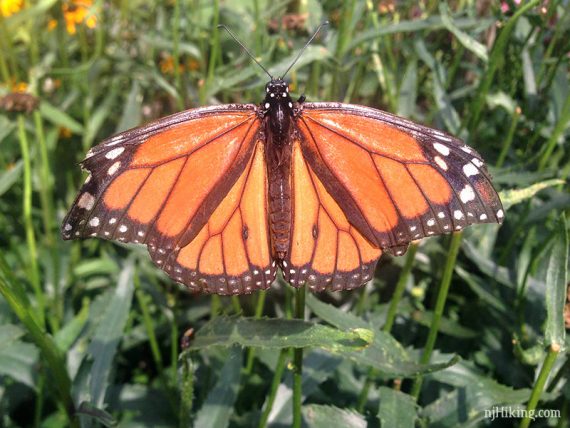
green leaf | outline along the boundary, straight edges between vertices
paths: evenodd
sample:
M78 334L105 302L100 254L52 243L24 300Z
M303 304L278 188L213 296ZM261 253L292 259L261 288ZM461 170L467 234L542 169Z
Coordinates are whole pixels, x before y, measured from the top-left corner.
M25 334L25 331L20 327L16 325L12 324L7 324L3 325L0 325L0 342L4 348L6 346L17 340Z
M22 342L14 342L7 345L2 344L0 348L0 375L4 375L35 389L35 382L34 378L37 370L36 366L38 362L39 353L37 348L33 344ZM16 333L13 329L12 333Z
M90 417L94 419L103 425L107 427L117 426L117 421L110 414L103 410L95 407L87 402L82 402L76 411L77 415L85 415Z
M319 318L341 330L348 330L354 328L371 328L371 325L365 320L352 314L352 313L343 311L330 304L321 302L314 294L307 294L306 303L313 313L315 313Z
M62 352L67 352L74 342L79 336L85 325L88 320L89 312L89 305L86 299L82 308L78 314L55 334L54 340Z
M413 397L388 387L380 387L379 392L380 400L379 404L378 417L382 427L391 428L414 428L417 417L417 405Z
M477 337L479 333L471 329L464 327L454 320L442 316L440 323L439 332L450 336L465 339L471 339ZM425 310L423 311L418 311L413 313L413 319L421 325L428 327L432 324L434 312Z
M406 117L411 117L415 111L417 99L418 73L417 61L414 57L406 67L399 93L397 114Z
M90 386L91 404L102 409L106 390L109 383L113 360L123 333L128 317L132 301L134 286L133 279L134 263L130 258L125 264L119 278L114 296L102 315L101 322L97 327L93 338L89 346L88 353L94 358L90 373Z
M361 349L369 345L373 339L373 334L370 330L359 328L345 331L310 322L294 319L262 319L231 317L220 316L215 318L202 327L197 333L189 348L193 350L207 348L213 346L223 346L228 347L237 344L243 346L270 348L287 348L320 347L335 352L351 349Z
M229 352L226 362L221 370L219 379L215 386L209 393L204 404L198 412L196 416L194 427L199 428L224 428L228 426L230 418L233 412L233 408L240 386L240 377L242 361L242 353L241 349L237 347L233 347Z
M546 188L565 184L564 180L558 179L549 179L551 180L546 180L521 189L504 190L499 193L502 204L505 209L522 202L531 198L540 191Z
M135 79L132 83L131 89L127 98L121 119L115 131L117 133L130 129L140 124L142 116L142 97L140 91L140 87L137 81Z
M353 410L343 409L329 405L310 404L302 407L303 420L306 427L313 427L317 428L324 427L340 427L363 428L367 427L367 422L363 415L360 414Z
M420 411L420 416L429 418L430 422L438 426L466 426L468 421L472 423L483 418L484 410L495 406L506 405L514 405L526 402L531 394L529 389L516 389L500 384L494 380L481 374L467 362L463 362L448 369L429 375L428 379L437 381L451 386L455 388L451 393L443 396Z
M441 16L431 16L424 19L405 20L387 25L383 25L378 29L364 31L354 38L348 49L351 49L371 39L376 39L389 34L415 32L427 30L432 31L446 29ZM468 18L455 19L454 25L459 29L476 28L480 30L488 28L495 21L494 19Z
M432 71L433 91L434 99L438 107L439 113L447 129L452 133L457 134L461 126L459 115L453 106L449 97L444 87L447 79L445 70L441 62L430 53L422 39L415 40L415 48L417 53L421 60L425 62L429 66Z
M43 118L56 125L62 127L69 129L73 133L78 134L82 134L84 128L81 124L74 119L65 112L43 100L40 104L39 110Z
M486 47L457 27L451 17L450 18L448 7L446 3L439 3L439 9L441 16L442 23L447 30L451 32L464 47L474 53L478 57L486 63L488 60L488 55Z
M382 331L376 331L372 343L364 349L360 350L345 349L336 353L358 364L375 368L385 377L409 377L424 373L443 369L457 362L457 359L453 358L443 364L419 365L412 361L404 348L390 335ZM347 312L342 311L332 305L321 302L312 295L307 295L307 304L318 317L340 329L345 330L356 327L362 329L375 329L368 322Z
M10 120L5 116L4 115L0 115L0 143L2 143L4 139L10 135L16 128L16 121L12 120Z
M107 119L114 111L113 107L115 104L118 94L117 85L112 85L105 96L102 102L99 102L97 107L92 114L91 114L87 123L84 137L85 143L90 148L98 133Z
M569 250L569 245L568 230L565 216L562 214L558 222L558 232L548 258L548 262L545 281L546 285L546 304L547 314L545 338L548 344L564 347L565 341L565 327L564 310L567 294L567 277Z
M21 175L23 166L23 162L20 160L12 167L4 171L0 172L0 196L1 196L12 187L13 184L17 182Z

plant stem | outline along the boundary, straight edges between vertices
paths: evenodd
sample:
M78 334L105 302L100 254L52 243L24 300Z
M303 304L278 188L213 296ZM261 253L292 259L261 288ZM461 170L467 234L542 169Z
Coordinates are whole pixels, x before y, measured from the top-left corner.
M180 4L179 0L174 0L173 29L173 56L174 70L175 86L178 93L176 99L177 106L180 110L184 110L184 91L182 85L180 66L179 44L180 40Z
M545 149L539 161L538 168L539 172L540 171L544 170L550 157L556 146L560 138L564 132L568 123L570 120L570 96L567 96L558 121L553 130L545 146Z
M430 360L433 351L445 305L449 289L458 252L460 247L462 236L462 232L457 232L452 235L450 246L445 265L442 279L440 285L433 317L428 336L420 362L422 364L428 364ZM422 376L418 376L415 381L412 387L411 395L417 399L419 396L423 380Z
M265 305L266 291L259 291L257 295L257 299L255 312L254 317L255 319L259 319L263 313L264 303ZM252 370L255 356L255 348L251 346L248 350L246 361L245 374L250 375Z
M527 428L530 424L531 420L530 415L535 410L549 375L552 369L558 355L561 349L560 345L553 343L550 347L539 374L526 407L526 417L520 422L519 428Z
M518 121L521 114L521 108L518 106L516 106L513 113L509 130L506 137L504 141L497 161L496 166L498 168L502 167L511 145Z
M263 410L258 427L261 428L265 428L276 397L276 394L282 378L283 372L285 368L287 359L288 351L287 349L282 349L279 355L274 374L267 399L265 408Z
M191 426L192 407L194 396L194 364L189 354L182 358L181 364L182 366L180 384L180 402L179 419L181 427Z
M39 320L41 328L45 325L45 299L41 288L38 264L36 241L32 218L32 188L31 165L28 142L25 129L25 121L23 115L18 115L18 133L24 166L24 181L23 204L23 216L26 233L26 238L28 247L30 268L30 281L37 299Z
M295 428L300 428L302 420L301 408L302 402L302 376L303 354L303 348L294 348L293 353L293 426ZM305 302L306 290L304 285L295 290L295 318L304 320L305 316Z

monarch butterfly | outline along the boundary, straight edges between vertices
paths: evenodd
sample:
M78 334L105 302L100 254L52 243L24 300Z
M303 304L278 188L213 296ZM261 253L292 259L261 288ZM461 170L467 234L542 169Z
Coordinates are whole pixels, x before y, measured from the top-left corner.
M260 105L244 104L217 105L184 111L111 137L90 150L81 165L90 173L62 225L63 239L97 237L146 245L154 263L175 280L192 290L226 295L248 293L271 286L280 268L286 281L296 287L306 284L312 291L353 289L369 281L383 251L402 256L412 240L459 230L473 223L501 222L505 214L480 154L451 135L369 107L331 102L306 103L304 96L294 103L284 78L274 78L258 63L271 78L265 89L265 98Z

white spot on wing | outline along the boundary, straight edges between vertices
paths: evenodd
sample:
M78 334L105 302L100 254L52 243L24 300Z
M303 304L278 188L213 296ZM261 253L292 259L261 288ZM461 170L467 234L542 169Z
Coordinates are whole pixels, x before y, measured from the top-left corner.
M461 149L462 150L467 153L472 153L472 150L467 146L462 146Z
M83 209L90 210L92 209L95 203L95 199L94 196L89 193L85 192L87 193L82 194L78 201L77 205L78 207Z
M66 231L70 231L72 228L71 224L67 223L64 227L65 232Z
M470 161L479 168L483 166L483 162L476 158L474 158Z
M436 150L440 153L445 156L448 156L450 152L449 148L446 146L440 143L434 143L433 145L435 149Z
M113 149L106 153L105 156L108 159L114 159L116 158L124 152L125 148L123 147L120 147Z
M89 225L93 227L97 227L100 223L100 221L98 217L94 217L89 221Z
M468 177L473 176L479 174L479 170L471 163L470 163L463 165L463 170L464 174Z
M504 213L502 209L501 209L499 210L498 210L496 214L497 218L501 219L502 218L504 217Z
M466 185L460 192L460 198L463 203L466 203L475 199L475 194L473 189L470 185Z
M463 212L459 210L455 210L454 213L454 218L458 220L460 220L464 218L464 216Z
M107 175L112 175L116 173L119 168L122 162L118 161L114 163L109 168L107 172L109 174Z
M430 227L435 225L435 219L431 218L429 219L428 219L426 223L428 227L429 225Z
M449 170L448 169L448 166L446 162L440 157L435 155L434 160L439 167L445 171Z
M122 225L118 228L119 232L123 233L127 231L128 229L129 228L125 225Z
M486 214L485 215L484 213L480 215L479 219L482 220L486 220L488 218Z

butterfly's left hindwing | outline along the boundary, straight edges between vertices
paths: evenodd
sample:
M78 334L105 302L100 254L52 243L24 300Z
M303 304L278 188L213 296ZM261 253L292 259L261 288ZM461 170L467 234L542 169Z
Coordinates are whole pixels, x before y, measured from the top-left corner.
M375 266L382 251L375 247L351 224L333 196L327 191L321 180L311 168L302 154L299 141L295 141L293 145L292 168L292 198L293 206L291 240L287 258L282 263L284 278L294 286L307 284L312 291L353 289L373 278Z

